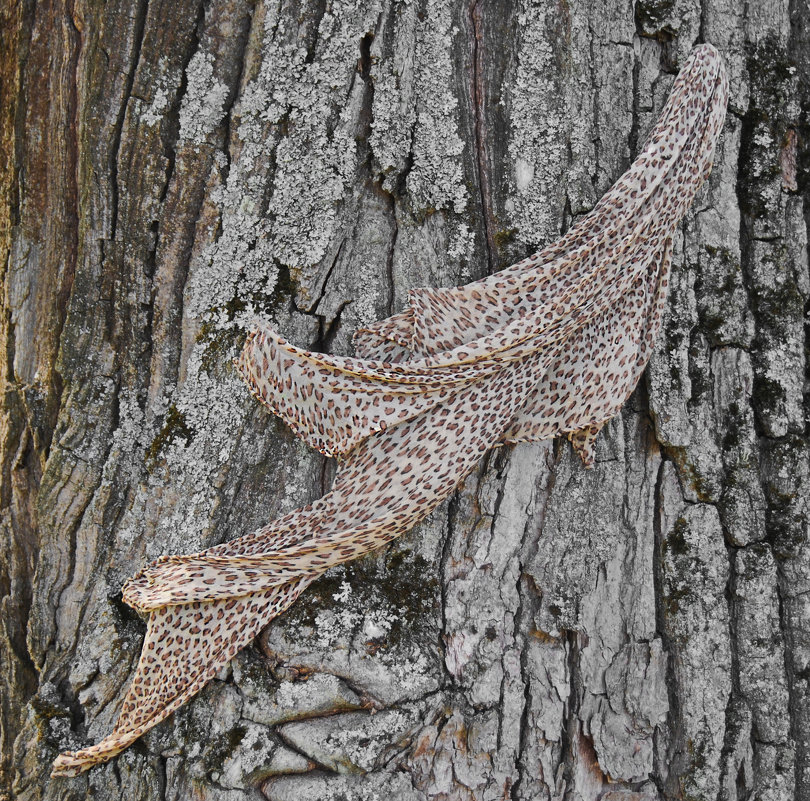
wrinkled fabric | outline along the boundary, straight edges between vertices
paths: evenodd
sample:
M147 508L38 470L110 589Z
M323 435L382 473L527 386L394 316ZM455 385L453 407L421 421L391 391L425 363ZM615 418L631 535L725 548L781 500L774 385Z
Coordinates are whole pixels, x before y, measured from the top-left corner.
M488 449L507 443L535 441L566 434L587 467L593 463L595 437L631 394L649 358L665 307L674 232L710 171L727 104L728 86L721 58L713 47L703 44L692 53L678 77L660 119L630 169L588 214L555 244L501 272L462 287L413 289L407 310L355 333L356 358L315 353L295 347L267 325L252 331L236 364L255 396L307 443L340 462L333 488L322 499L278 519L254 533L189 556L168 556L151 563L124 586L124 601L150 616L140 662L113 734L95 746L57 757L53 775L73 775L115 755L196 693L275 616L288 607L312 580L330 567L378 548L411 528L452 493Z

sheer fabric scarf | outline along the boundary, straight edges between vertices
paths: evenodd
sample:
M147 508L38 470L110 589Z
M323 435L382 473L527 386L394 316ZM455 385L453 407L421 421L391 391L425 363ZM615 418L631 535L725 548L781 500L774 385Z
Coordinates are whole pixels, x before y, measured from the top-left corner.
M631 168L586 216L555 244L499 273L462 287L413 289L407 310L355 333L357 359L314 353L295 347L267 325L252 331L236 364L255 396L309 444L340 461L333 489L316 502L284 516L252 534L193 555L164 557L146 567L124 586L124 601L149 616L141 659L112 734L95 746L58 756L52 775L75 775L114 756L192 697L274 617L284 611L310 582L328 568L376 549L408 530L451 494L490 447L567 435L587 467L593 463L594 437L631 394L650 356L665 306L674 232L711 169L714 150L725 116L728 88L723 62L714 48L704 44L693 51L676 80L660 118Z

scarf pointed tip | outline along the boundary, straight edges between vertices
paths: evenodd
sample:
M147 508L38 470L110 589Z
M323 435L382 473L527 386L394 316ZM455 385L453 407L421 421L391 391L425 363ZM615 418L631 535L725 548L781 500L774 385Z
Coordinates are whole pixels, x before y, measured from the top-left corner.
M720 58L720 51L713 45L707 42L696 45L692 50L690 55L703 56L708 56L714 58Z
M73 778L90 769L93 763L89 763L85 760L78 757L75 752L65 752L58 755L53 763L50 778Z
M705 62L722 66L723 62L723 58L721 53L717 47L709 43L703 43L696 46L692 49L687 57L686 65L684 65L685 69L696 62Z
M143 731L125 733L116 732L95 745L76 751L66 751L59 754L52 764L50 776L54 778L74 778L89 770L93 767L104 763L117 756L136 739Z
M712 79L725 88L721 93L727 89L728 78L724 59L720 50L710 43L704 43L697 46L692 50L682 72L687 73L694 69L700 69L708 72Z

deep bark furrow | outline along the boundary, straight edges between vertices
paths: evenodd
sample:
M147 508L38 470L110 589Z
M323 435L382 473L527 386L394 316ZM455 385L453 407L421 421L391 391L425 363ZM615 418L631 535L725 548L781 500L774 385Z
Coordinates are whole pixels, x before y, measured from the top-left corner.
M473 130L474 134L474 146L481 211L487 255L487 272L492 273L494 269L494 256L496 249L493 239L492 227L493 223L490 197L491 195L489 183L490 170L485 149L488 140L485 125L484 81L485 75L483 64L486 55L484 50L483 19L484 11L480 0L472 0L469 7L469 14L471 53L471 72L470 79L472 106L474 114Z

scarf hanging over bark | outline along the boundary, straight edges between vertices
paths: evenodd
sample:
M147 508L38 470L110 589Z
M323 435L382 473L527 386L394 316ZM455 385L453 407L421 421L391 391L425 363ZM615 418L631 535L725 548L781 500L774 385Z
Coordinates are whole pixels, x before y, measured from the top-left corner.
M310 445L341 461L333 489L318 501L282 517L254 533L194 555L164 557L149 565L124 586L124 601L150 615L140 661L113 733L97 745L57 757L52 775L75 775L112 757L191 698L274 617L287 608L310 582L330 567L376 549L408 530L450 495L488 449L506 443L538 441L566 433L587 467L593 463L594 437L631 394L649 358L665 304L674 232L710 171L727 104L728 85L721 59L714 47L695 48L678 77L661 116L633 165L588 215L558 241L533 256L494 275L462 287L412 290L409 309L355 333L357 359L314 353L296 348L267 326L252 331L236 364L255 396Z

